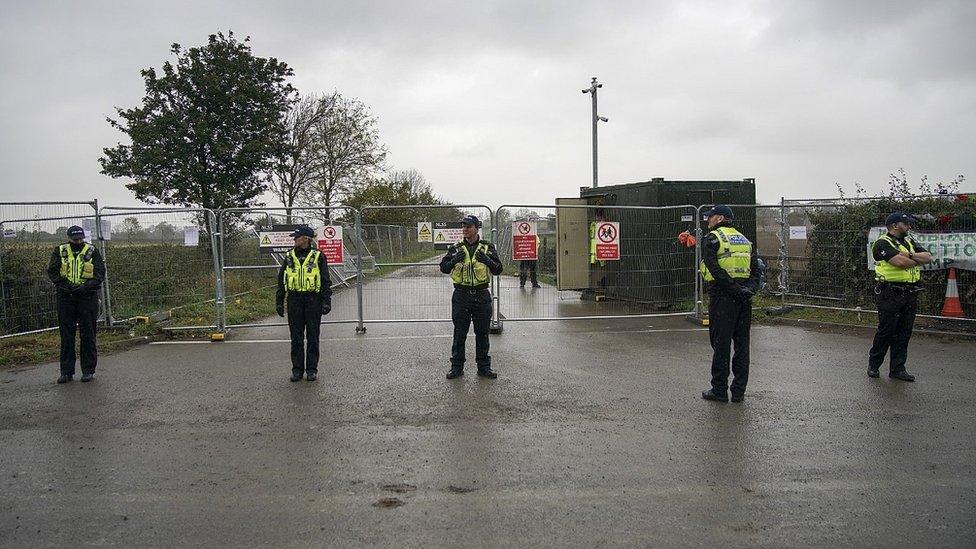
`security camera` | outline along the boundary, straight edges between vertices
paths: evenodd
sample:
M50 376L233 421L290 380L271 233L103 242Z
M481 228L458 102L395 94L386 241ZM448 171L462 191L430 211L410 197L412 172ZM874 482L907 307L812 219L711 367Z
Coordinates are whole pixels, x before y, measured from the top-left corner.
M608 122L608 118L602 116L598 116L598 120L602 121L603 122Z

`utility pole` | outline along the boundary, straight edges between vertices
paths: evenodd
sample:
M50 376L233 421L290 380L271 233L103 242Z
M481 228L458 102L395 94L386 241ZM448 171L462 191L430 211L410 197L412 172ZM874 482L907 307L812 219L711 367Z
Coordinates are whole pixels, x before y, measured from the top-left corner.
M591 84L589 88L581 90L583 94L590 93L592 101L592 154L593 188L598 187L598 133L597 126L599 121L608 122L608 118L598 115L597 104L597 90L604 85L597 82L597 77L592 77Z

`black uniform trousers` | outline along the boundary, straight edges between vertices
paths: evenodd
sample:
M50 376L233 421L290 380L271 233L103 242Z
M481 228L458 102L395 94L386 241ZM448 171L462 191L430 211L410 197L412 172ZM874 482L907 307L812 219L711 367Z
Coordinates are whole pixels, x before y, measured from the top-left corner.
M451 360L452 368L462 369L465 361L465 344L470 325L474 324L476 350L476 362L479 369L488 368L491 364L491 358L489 354L489 335L490 323L493 309L491 293L488 289L470 290L455 288L452 298L452 319L454 328Z
M906 371L907 351L917 310L917 293L912 285L882 284L878 298L878 327L869 356L869 369L878 370L883 363L886 355L890 348L889 372L893 373Z
M520 285L524 286L527 278L530 278L532 286L538 285L537 278L537 260L522 260L519 265L520 269L519 275Z
M311 373L316 373L320 354L319 347L319 340L322 312L322 301L321 294L317 292L299 292L289 291L287 295L287 317L291 341L291 356L293 372L300 375L306 372Z
M731 371L734 376L730 389L733 395L742 395L745 391L748 380L749 368L749 354L751 319L751 302L747 300L739 300L723 292L712 292L710 296L708 311L709 317L709 333L713 354L711 370L713 392L718 395L727 395L729 388L728 382L730 371L730 348L734 343L734 355L731 359Z
M75 372L76 355L75 342L76 332L80 339L80 363L82 374L94 373L97 365L96 333L99 304L98 294L94 292L79 294L73 294L62 291L57 291L57 308L60 337L60 374L73 376Z

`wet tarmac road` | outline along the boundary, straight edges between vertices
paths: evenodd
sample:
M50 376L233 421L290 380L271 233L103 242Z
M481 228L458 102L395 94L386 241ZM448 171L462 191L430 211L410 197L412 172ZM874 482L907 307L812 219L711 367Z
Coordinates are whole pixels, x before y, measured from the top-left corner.
M462 379L448 381L449 324L371 325L367 336L355 336L351 325L324 326L319 382L289 383L287 331L281 327L234 332L228 342L149 345L101 359L95 383L55 385L56 364L0 371L0 545L465 545L528 545L779 546L819 545L972 547L976 541L976 400L976 344L917 337L910 351L910 370L920 376L917 384L868 379L863 373L869 340L865 335L820 333L792 327L757 326L753 332L753 365L745 404L715 404L699 399L708 379L707 334L676 318L510 324L492 342L497 381L476 378L473 363Z

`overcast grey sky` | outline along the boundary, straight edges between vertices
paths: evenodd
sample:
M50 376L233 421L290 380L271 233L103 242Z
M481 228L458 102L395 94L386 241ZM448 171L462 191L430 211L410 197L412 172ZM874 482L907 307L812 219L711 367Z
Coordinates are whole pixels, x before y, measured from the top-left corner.
M457 203L550 203L557 196L578 196L578 187L590 185L590 99L581 93L592 75L601 79L600 112L611 120L600 127L601 184L613 184L652 179L757 179L760 201L835 195L835 181L849 188L858 180L871 192L883 188L889 172L904 166L913 180L926 173L934 182L965 173L976 188L976 1L463 2L108 2L3 2L0 17L0 154L1 200L99 199L104 203L136 203L122 182L98 174L101 149L123 138L103 120L118 106L136 106L144 92L138 70L170 59L169 44L201 45L209 33L230 29L241 36L250 35L256 55L277 57L295 68L294 84L302 92L338 91L363 100L377 117L392 167L420 169L440 195Z

